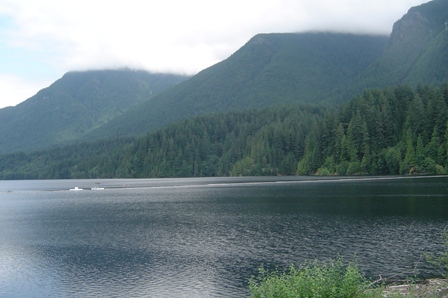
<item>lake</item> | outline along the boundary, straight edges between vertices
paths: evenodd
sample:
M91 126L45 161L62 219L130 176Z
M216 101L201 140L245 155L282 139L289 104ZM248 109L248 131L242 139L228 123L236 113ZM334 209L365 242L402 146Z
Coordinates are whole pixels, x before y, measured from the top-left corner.
M243 297L248 295L248 279L257 273L261 264L266 268L283 268L309 260L326 260L340 256L349 261L356 257L362 271L372 279L396 274L396 278L412 275L428 277L440 274L426 264L422 254L443 249L443 243L440 234L448 225L448 177L408 177L251 177L227 178L59 180L23 181L0 181L0 297L96 297L100 296L131 297ZM89 189L97 183L106 190L68 191L75 187Z

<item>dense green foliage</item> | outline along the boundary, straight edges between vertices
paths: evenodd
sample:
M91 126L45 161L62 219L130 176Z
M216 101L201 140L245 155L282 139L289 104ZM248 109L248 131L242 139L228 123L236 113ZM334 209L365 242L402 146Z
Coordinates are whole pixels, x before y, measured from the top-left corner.
M149 73L144 71L124 70L112 70L77 72L69 72L50 86L40 91L35 95L19 105L5 109L0 109L0 153L5 153L23 150L28 151L64 144L77 140L88 132L106 124L111 120L127 111L132 107L187 79L185 76Z
M293 297L326 297L330 298L337 297L386 297L391 298L395 297L399 298L406 297L410 298L425 297L441 297L441 293L446 289L446 283L434 283L428 286L419 286L413 282L408 282L404 291L387 286L380 275L380 279L373 282L368 281L358 268L356 262L351 262L345 265L340 259L335 261L330 259L327 263L323 263L316 260L312 263L305 263L297 267L291 266L288 271L281 272L265 270L262 266L259 270L259 275L250 279L249 283L250 297L256 298ZM431 264L441 268L445 275L448 269L448 231L446 228L442 234L445 250L435 255L426 255L426 259Z
M294 174L298 158L304 153L304 140L307 132L314 121L322 116L322 109L312 107L294 106L287 106L258 111L254 110L241 113L214 114L181 122L158 132L150 134L134 143L131 149L132 160L129 161L132 169L132 176L141 177L215 176L240 175L263 175Z
M383 283L378 285L380 280L369 282L358 268L356 262L351 262L345 265L339 260L331 260L326 263L315 261L312 263L305 263L298 267L291 266L288 271L283 272L273 271L268 271L261 267L259 276L250 278L249 285L250 297L257 298L284 298L290 297L298 298L302 297L343 298L357 297L372 298L396 298L441 297L440 293L444 291L444 283L430 285L426 286L419 285L412 282L407 282L402 289L390 287Z
M172 124L165 128L142 137L108 140L53 149L27 154L12 154L0 156L0 179L72 178L102 178L185 177L244 175L322 175L337 174L341 175L370 174L446 173L448 168L448 83L438 88L420 85L414 89L408 86L368 90L337 109L313 105L291 105L255 110L204 115Z
M251 297L256 298L278 297L287 298L316 297L329 298L382 297L381 293L381 289L371 289L367 291L369 287L369 283L359 270L355 263L350 263L346 266L339 260L337 261L331 261L326 264L320 264L316 261L311 264L306 264L299 267L290 266L289 271L283 273L273 272L269 272L261 268L259 277L250 279L249 285Z
M297 161L304 151L304 140L311 124L322 116L322 108L312 107L286 106L269 109L253 110L239 113L213 114L199 117L173 124L166 128L139 138L111 140L77 145L37 152L30 154L9 154L0 157L0 179L20 179L122 177L180 177L203 176L226 176L232 174L265 175L275 175L280 173L295 174Z
M32 179L45 179L88 178L107 177L104 173L105 167L102 167L101 174L98 169L99 165L108 164L115 167L112 172L117 172L117 177L121 177L119 171L118 167L122 158L121 157L127 149L129 144L134 140L123 138L116 140L108 140L91 143L85 143L30 153L17 153L0 155L0 178L9 180Z
M304 155L298 165L297 174L338 174L342 175L363 174L383 174L432 173L444 174L447 170L448 134L447 124L448 116L447 106L448 102L448 85L444 84L440 88L436 88L419 85L414 92L409 86L397 87L393 89L375 90L365 91L362 96L357 96L341 109L339 113L327 117L312 129L307 137Z

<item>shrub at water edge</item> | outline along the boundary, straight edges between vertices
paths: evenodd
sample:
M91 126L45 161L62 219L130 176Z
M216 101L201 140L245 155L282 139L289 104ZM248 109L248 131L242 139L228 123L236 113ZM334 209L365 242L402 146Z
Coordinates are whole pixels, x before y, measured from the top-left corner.
M353 297L382 297L380 288L369 289L370 283L359 270L356 263L352 262L345 266L341 260L331 261L321 265L317 260L311 263L307 263L298 267L291 266L288 271L281 273L277 271L270 272L261 267L259 276L250 278L249 286L251 297L317 297L342 297L346 298Z

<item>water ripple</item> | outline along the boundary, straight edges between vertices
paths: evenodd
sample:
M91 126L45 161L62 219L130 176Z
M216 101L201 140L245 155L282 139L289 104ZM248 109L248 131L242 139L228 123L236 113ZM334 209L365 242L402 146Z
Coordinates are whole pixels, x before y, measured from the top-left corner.
M64 192L8 193L0 201L0 296L97 297L102 296L151 297L239 297L247 295L247 282L262 263L266 268L284 267L317 258L323 260L340 256L350 261L355 255L362 270L369 276L396 274L401 277L414 270L415 263L419 262L417 275L430 276L435 272L421 261L422 251L437 251L441 246L440 232L448 223L447 179L408 179L303 183L287 181L255 181L245 178L239 186L236 180L223 179L228 185L205 179L193 187L172 187L166 184L193 183L189 181L163 180L161 186L126 188L102 192ZM134 185L142 185L143 181L136 181Z

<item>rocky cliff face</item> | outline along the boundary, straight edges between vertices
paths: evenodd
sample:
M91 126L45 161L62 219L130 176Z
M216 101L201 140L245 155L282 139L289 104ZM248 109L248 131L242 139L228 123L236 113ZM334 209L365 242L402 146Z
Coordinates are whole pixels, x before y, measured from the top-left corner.
M412 8L399 20L394 24L389 43L389 47L392 47L404 42L410 41L412 40L416 47L419 47L430 42L440 34L446 27L445 22L448 22L448 0L435 0L425 4Z
M428 43L431 37L431 32L429 28L429 21L427 17L418 11L411 11L394 24L392 32L390 38L389 43L389 47L392 47L408 40L413 39L415 44Z
M445 23L448 22L448 0L435 0L416 7L411 8L403 17L394 24L392 32L390 36L386 50L380 59L373 64L361 77L359 86L363 89L368 88L391 86L399 84L405 84L416 85L420 83L429 84L438 84L448 80L448 33Z

